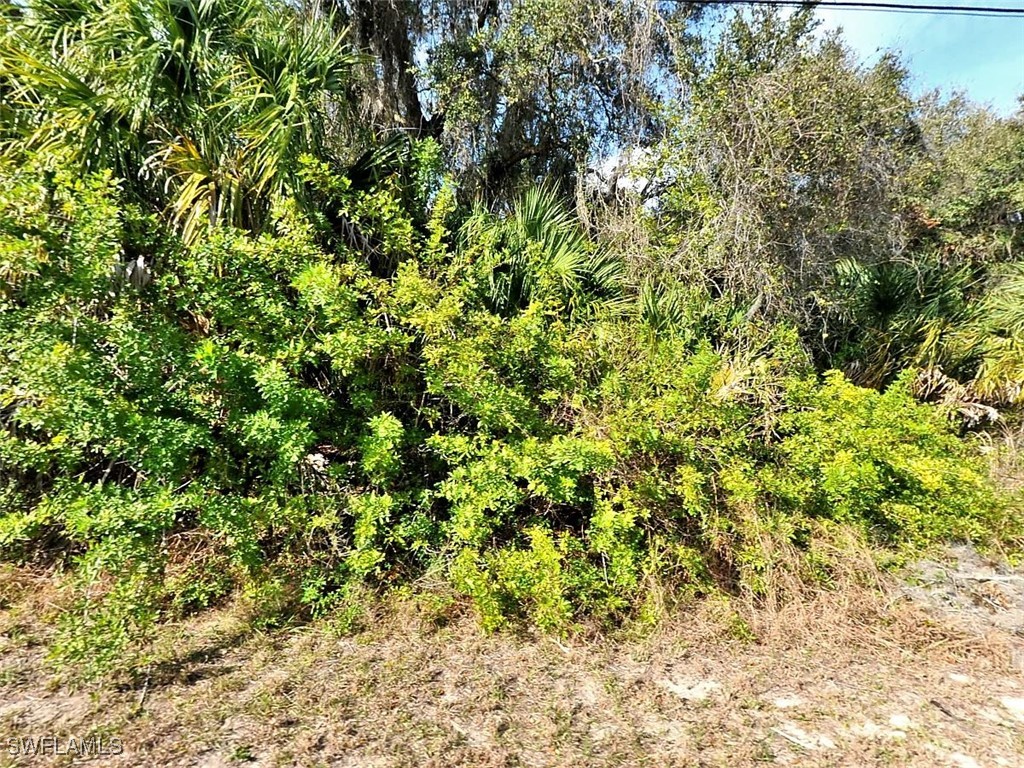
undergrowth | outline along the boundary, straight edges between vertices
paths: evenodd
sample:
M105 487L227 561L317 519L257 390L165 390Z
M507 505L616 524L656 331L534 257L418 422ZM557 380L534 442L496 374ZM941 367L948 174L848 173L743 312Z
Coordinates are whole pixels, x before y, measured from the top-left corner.
M648 298L625 285L615 258L584 236L548 193L535 192L506 217L461 211L449 186L437 185L417 210L402 187L389 181L363 191L320 164L307 161L304 174L328 213L310 216L286 198L274 206L272 231L257 236L222 226L187 246L126 197L110 173L85 175L35 161L0 167L0 552L5 560L63 562L78 596L64 613L58 658L99 673L158 621L194 613L241 593L255 606L259 625L330 616L342 626L358 614L362 591L434 584L470 599L487 629L526 623L557 633L587 622L657 621L660 594L776 596L792 584L830 586L848 540L898 554L954 539L1013 542L1020 534L1019 520L945 410L915 401L910 372L882 391L855 386L837 372L816 373L794 329L749 319L697 290L682 323L651 323ZM368 251L333 236L329 218L336 214L358 224L375 242Z

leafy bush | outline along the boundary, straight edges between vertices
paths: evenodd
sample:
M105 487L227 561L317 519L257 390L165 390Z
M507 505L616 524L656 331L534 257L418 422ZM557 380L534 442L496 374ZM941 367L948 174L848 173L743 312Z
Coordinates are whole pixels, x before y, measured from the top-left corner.
M368 193L322 167L309 166L328 208L352 215L378 243L370 254L337 240L324 217L307 217L292 200L276 203L272 231L258 236L223 227L186 246L130 202L110 174L78 175L30 163L0 169L0 348L0 464L3 500L0 549L7 559L57 553L72 560L83 600L67 619L66 659L110 660L162 616L200 609L241 590L267 622L353 610L360 584L387 585L434 572L474 602L488 628L522 620L559 631L588 616L616 622L640 610L654 583L700 592L742 589L761 596L777 589L779 571L827 580L831 565L815 544L833 525L851 526L880 545L921 545L952 537L982 538L1005 525L1005 507L940 410L914 402L905 377L883 393L856 387L834 372L820 382L794 331L751 324L697 302L660 329L644 323L644 299L611 282L583 278L615 271L553 202L507 236L492 238L479 213L460 225L450 194L437 184L427 215L402 206L402 187L383 182ZM511 303L501 283L510 263L532 281ZM132 265L145 264L147 280L132 280ZM98 641L107 655L88 656Z
M665 595L743 593L761 600L834 580L852 539L898 553L954 538L1020 540L1020 524L948 417L957 404L922 405L920 367L1002 405L1021 401L1020 124L949 106L920 111L904 90L905 73L893 58L861 69L836 39L814 36L809 13L738 15L710 45L679 39L676 23L635 41L638 70L613 88L574 57L645 21L642 11L599 9L558 66L590 80L534 83L570 7L562 3L489 8L486 34L438 41L433 94L451 108L414 119L415 75L395 65L406 19L393 7L379 73L331 18L287 2L31 0L4 11L0 62L0 558L61 561L73 587L58 654L95 674L138 645L153 623L243 596L259 626L326 616L341 630L358 625L371 591L436 586L435 606L463 596L491 629L523 621L557 633L582 622L653 621ZM660 135L658 179L639 185L660 195L644 213L609 203L626 222L617 237L596 237L566 205L558 181L514 195L510 183L526 169L564 169L572 152L628 117ZM348 117L355 102L378 116L390 98L375 87L388 71L402 72L404 112L424 138L373 136ZM669 109L668 91L643 72L653 34L694 97ZM607 113L582 108L573 94L617 93ZM541 48L522 47L535 20L544 30ZM464 59L486 76L465 92ZM484 104L510 105L491 120L478 110Z

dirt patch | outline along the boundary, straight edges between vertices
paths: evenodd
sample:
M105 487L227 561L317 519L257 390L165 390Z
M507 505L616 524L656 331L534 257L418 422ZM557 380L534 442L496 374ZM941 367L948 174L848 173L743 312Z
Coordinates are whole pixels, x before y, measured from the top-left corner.
M922 560L908 569L904 592L912 600L938 615L978 633L984 633L994 628L1024 638L1024 573L996 560L984 557L970 546L962 545L948 548L941 559Z
M743 616L743 640L728 635L737 617L723 618L719 609L694 607L647 638L484 636L470 616L437 630L402 612L379 617L370 630L339 638L322 625L253 636L232 611L215 612L162 632L164 655L129 685L71 690L45 670L44 643L22 644L29 628L0 639L0 733L3 737L104 735L121 739L125 752L98 760L99 765L234 766L730 766L1024 766L1024 678L1018 664L1024 641L1001 623L965 626L946 620L950 610L925 601L924 611L898 592L835 596ZM65 765L77 762L72 756L14 756L4 753L0 764ZM9 605L0 615L5 621L16 611Z

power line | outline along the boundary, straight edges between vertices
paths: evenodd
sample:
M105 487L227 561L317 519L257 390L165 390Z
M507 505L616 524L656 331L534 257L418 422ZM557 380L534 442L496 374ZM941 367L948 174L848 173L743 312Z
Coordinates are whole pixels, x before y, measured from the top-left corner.
M832 8L855 11L874 11L904 13L925 13L933 15L974 16L985 17L1024 17L1024 7L973 6L957 5L923 4L892 2L871 2L852 0L821 0L817 2L807 2L803 0L689 0L696 5L761 5L787 7L801 7L812 6L816 8Z

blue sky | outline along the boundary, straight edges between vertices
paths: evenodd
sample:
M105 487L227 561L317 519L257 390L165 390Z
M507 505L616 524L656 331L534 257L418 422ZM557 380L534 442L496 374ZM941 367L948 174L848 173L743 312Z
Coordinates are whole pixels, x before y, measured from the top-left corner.
M1024 17L977 17L818 8L817 13L828 28L843 27L846 42L868 61L875 59L882 50L893 49L900 51L911 72L916 92L940 88L945 92L963 90L974 100L991 106L1004 115L1017 109L1017 96L1024 91ZM1024 8L1024 0L950 0L947 5L990 5ZM911 2L935 2L935 0L904 0Z

